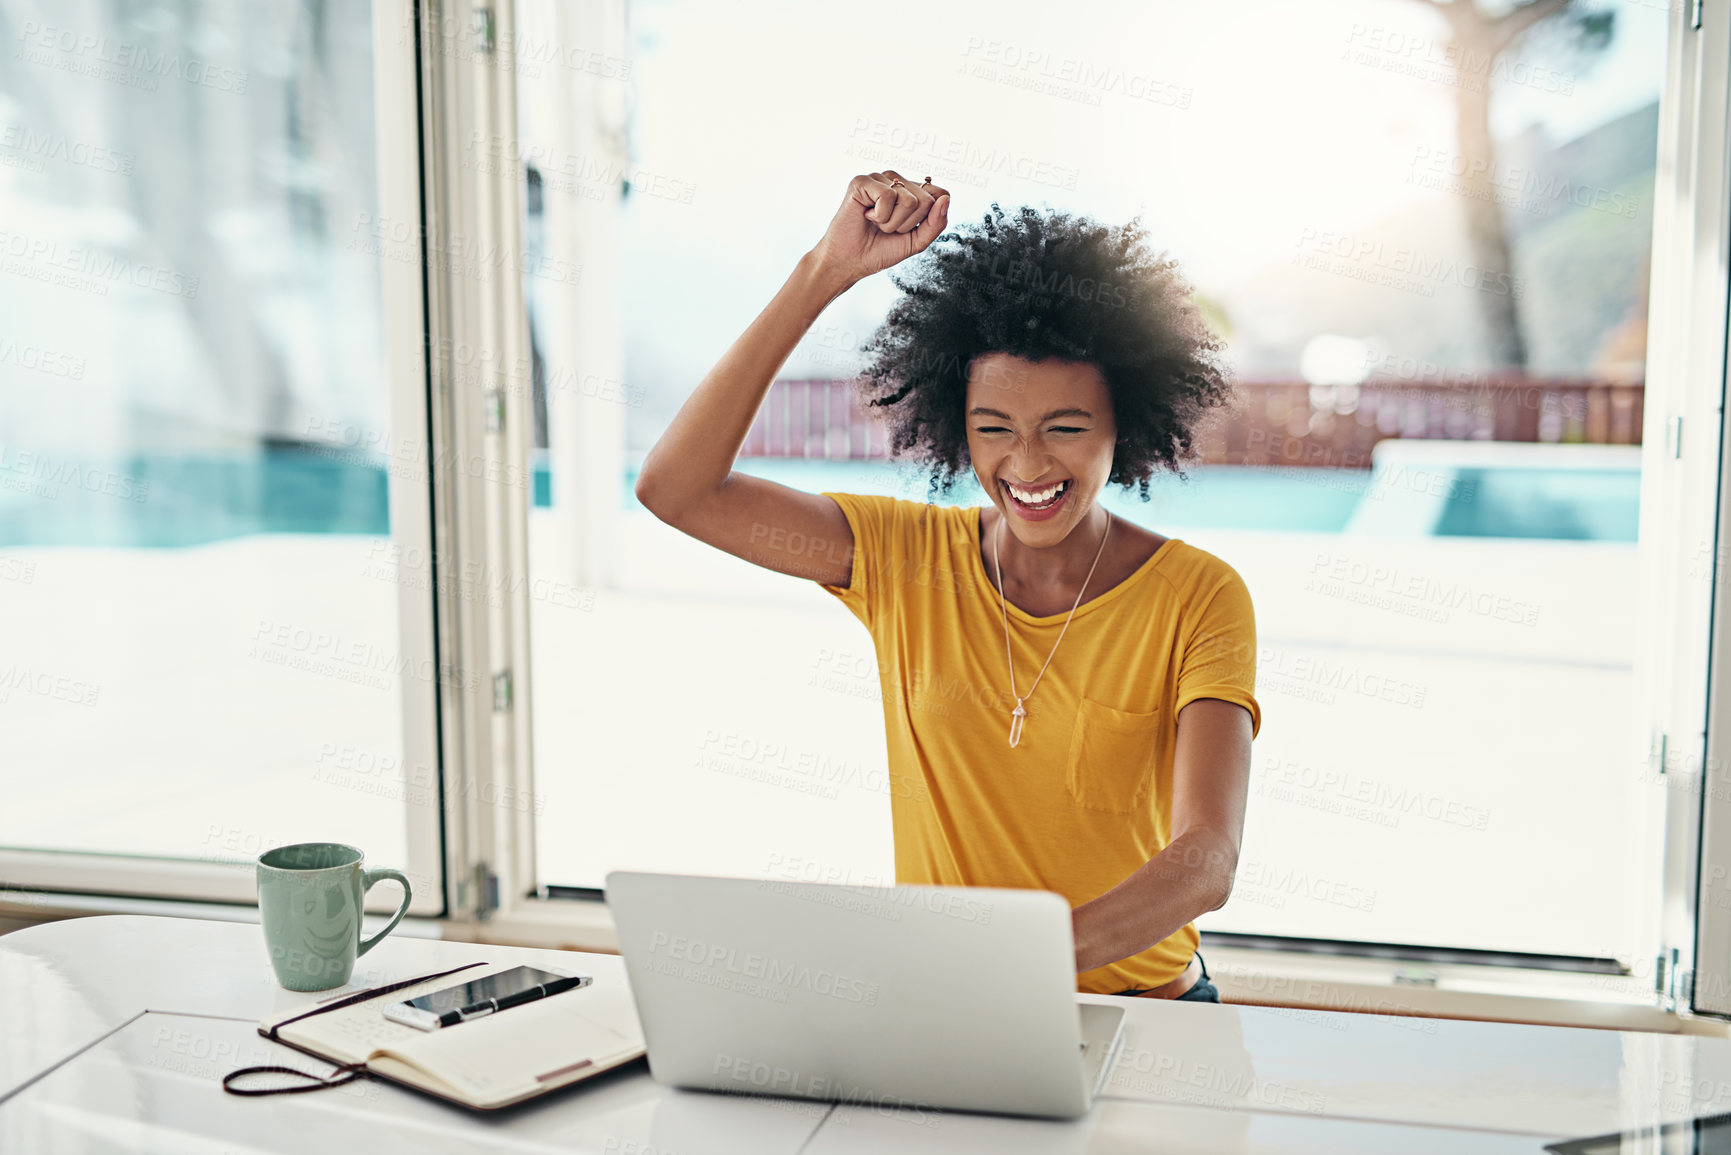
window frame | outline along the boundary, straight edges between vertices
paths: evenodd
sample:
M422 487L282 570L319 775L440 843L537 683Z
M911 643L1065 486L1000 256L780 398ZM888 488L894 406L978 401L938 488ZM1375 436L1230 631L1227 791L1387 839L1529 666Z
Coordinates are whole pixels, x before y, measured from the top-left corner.
M523 189L506 166L468 164L464 150L483 135L515 131L514 4L429 0L416 7L420 87L423 274L434 540L428 584L435 592L441 675L438 700L443 799L447 934L468 938L533 867L534 825L516 803L530 797L531 713L527 697L515 686L528 655L528 582L514 579L526 573L528 507L532 500L530 396L510 387L499 367L528 362L528 316L516 254L522 253Z
M1731 1017L1731 909L1710 901L1710 893L1731 868L1731 797L1710 785L1722 780L1731 748L1731 696L1725 684L1731 653L1731 603L1724 555L1731 538L1731 448L1723 436L1728 310L1731 305L1731 146L1731 6L1704 4L1673 12L1666 89L1661 119L1661 170L1675 174L1656 223L1650 360L1666 380L1665 412L1648 411L1643 460L1643 527L1649 498L1672 531L1669 573L1660 566L1641 603L1672 625L1655 657L1647 704L1652 722L1649 752L1652 771L1666 780L1665 883L1654 978L1663 1006L1690 1016ZM1649 461L1662 484L1647 493ZM1702 582L1702 555L1711 559Z

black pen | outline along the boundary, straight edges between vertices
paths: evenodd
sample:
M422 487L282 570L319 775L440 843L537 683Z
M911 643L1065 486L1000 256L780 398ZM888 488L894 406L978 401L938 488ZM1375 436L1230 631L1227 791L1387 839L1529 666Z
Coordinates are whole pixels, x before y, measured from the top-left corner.
M444 1027L457 1024L568 990L588 985L592 981L590 976L567 976L495 999L489 999L454 1010L442 1013L439 1018L439 1026Z

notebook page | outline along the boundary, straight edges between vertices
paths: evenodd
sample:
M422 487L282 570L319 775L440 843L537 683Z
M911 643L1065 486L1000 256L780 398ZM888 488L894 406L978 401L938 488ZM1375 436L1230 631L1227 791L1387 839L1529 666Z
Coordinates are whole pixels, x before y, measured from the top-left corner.
M441 1029L383 1049L383 1054L423 1071L477 1102L494 1102L541 1087L543 1077L568 1070L586 1060L597 1068L644 1052L644 1042L628 987L588 987L569 991L456 1026Z
M361 1061L385 1047L407 1043L426 1035L424 1031L384 1018L382 1007L395 999L386 998L378 1003L359 1004L353 1010L367 1009L365 1014L352 1014L348 1008L286 1027L279 1032L280 1037L348 1062Z

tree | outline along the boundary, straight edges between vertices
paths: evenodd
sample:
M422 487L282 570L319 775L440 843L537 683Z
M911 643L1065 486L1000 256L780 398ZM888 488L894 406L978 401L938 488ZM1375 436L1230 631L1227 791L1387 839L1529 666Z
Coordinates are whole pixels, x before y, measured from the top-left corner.
M1574 52L1584 59L1604 49L1614 30L1615 12L1590 10L1572 0L1518 0L1496 15L1479 9L1477 0L1418 0L1442 14L1451 33L1444 55L1453 76L1457 118L1457 148L1461 157L1465 224L1470 250L1481 275L1480 285L1512 286L1509 238L1495 193L1496 147L1490 128L1491 79L1500 74L1497 61L1531 29L1542 23L1562 26ZM1488 290L1477 294L1491 362L1497 367L1519 369L1526 366L1527 351L1514 292Z

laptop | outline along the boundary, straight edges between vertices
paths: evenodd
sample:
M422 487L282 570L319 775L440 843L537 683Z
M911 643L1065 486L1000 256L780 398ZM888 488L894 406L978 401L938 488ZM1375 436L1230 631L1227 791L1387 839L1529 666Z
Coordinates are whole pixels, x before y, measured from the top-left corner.
M619 871L608 874L605 889L656 1081L683 1088L862 1103L884 1112L914 1115L934 1108L1067 1119L1085 1113L1108 1079L1122 1043L1124 1008L1083 1002L1076 995L1070 906L1050 891L918 886L882 887Z

